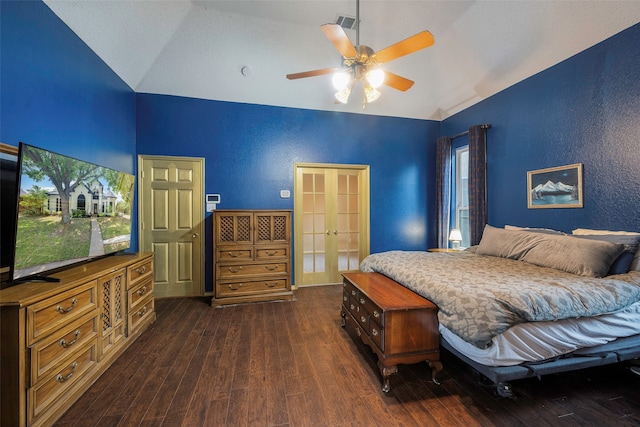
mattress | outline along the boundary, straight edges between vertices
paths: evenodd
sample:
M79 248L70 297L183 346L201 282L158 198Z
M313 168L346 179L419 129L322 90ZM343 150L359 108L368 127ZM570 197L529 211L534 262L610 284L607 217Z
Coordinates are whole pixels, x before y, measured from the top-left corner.
M589 348L610 342L620 337L627 337L640 334L640 301L623 310L613 313L592 317L566 319L555 321L547 321L523 323L517 325L492 338L491 345L483 350L465 341L441 324L440 329L441 335L450 345L473 361L488 366L512 366L527 362L538 362L550 359L573 352L577 354L589 352Z

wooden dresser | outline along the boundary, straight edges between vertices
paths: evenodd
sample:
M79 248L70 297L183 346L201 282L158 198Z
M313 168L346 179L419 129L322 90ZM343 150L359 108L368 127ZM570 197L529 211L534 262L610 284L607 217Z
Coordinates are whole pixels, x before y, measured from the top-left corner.
M436 376L443 368L440 361L437 307L430 301L418 295L394 281L378 273L345 273L343 282L342 325L354 338L358 338L371 347L378 357L378 365L383 378L382 390L387 393L390 389L389 377L398 370L397 364L408 364L427 361L432 369L432 380L439 385Z
M214 296L212 300L212 306L250 302L276 300L290 300L294 297L291 288L291 212L287 210L215 210L214 215Z
M153 292L153 252L112 256L70 268L52 275L61 281L56 283L40 282L27 282L0 291L0 357L2 361L0 384L0 426L37 426L50 425L63 414L155 319Z

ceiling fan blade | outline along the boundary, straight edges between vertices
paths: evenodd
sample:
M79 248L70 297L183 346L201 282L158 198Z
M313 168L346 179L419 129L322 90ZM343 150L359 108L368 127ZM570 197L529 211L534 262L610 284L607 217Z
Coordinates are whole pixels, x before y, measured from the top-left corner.
M398 58L430 46L434 44L434 37L430 32L426 30L417 34L416 34L393 45L387 47L375 53L375 60L379 63L385 63Z
M405 78L395 74L385 71L385 75L384 84L388 86L401 91L405 91L409 89L414 85L414 81Z
M325 68L311 71L296 73L286 75L287 79L291 80L322 75L329 74L336 71L340 70L340 68Z
M325 24L320 27L327 37L334 45L339 52L343 57L351 58L359 56L353 44L341 26L337 24Z

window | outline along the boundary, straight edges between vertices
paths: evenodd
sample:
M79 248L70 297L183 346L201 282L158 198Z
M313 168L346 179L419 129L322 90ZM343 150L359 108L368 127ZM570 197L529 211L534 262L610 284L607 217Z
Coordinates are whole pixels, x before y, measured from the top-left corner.
M461 230L462 238L461 247L468 247L470 244L469 207L468 188L468 169L469 151L468 145L455 149L455 210L452 216L453 220L453 224L452 228L457 228Z

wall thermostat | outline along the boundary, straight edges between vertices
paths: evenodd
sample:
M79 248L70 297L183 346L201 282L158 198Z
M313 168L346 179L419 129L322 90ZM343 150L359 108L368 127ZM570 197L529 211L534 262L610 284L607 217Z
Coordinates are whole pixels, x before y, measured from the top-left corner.
M218 194L207 194L206 197L206 208L207 212L211 212L216 209L218 203L219 205L220 201L220 195Z

